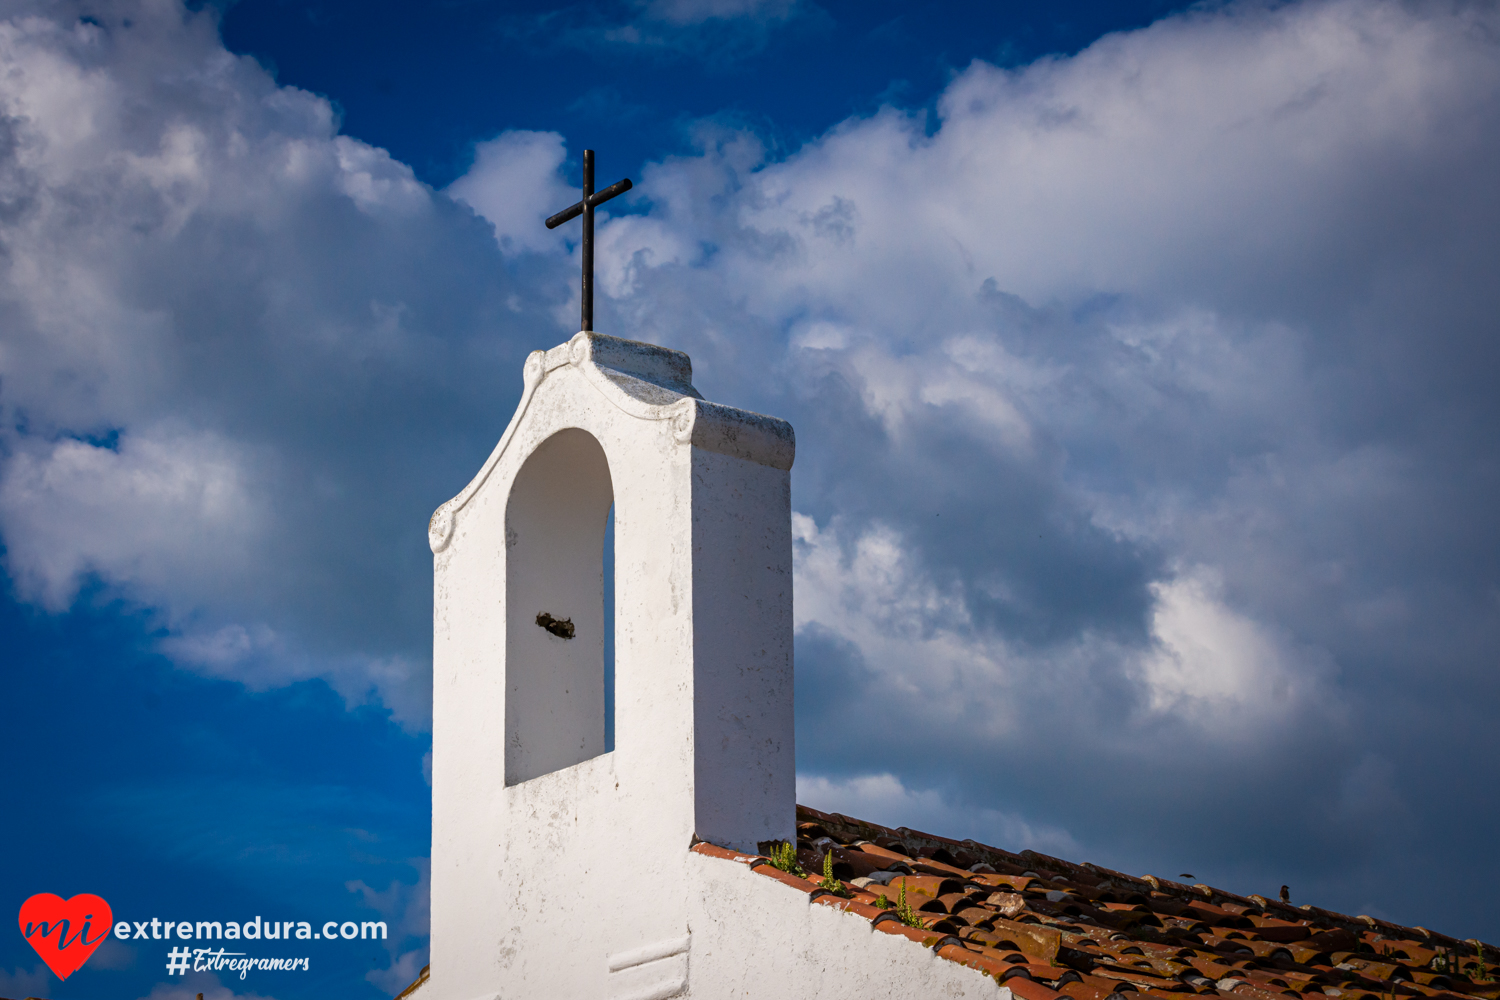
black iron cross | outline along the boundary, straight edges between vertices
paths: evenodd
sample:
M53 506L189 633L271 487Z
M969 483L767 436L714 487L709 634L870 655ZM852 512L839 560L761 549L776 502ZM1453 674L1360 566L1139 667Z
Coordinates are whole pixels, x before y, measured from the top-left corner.
M547 219L545 223L547 228L552 229L578 216L583 215L582 261L581 330L591 332L593 313L593 267L594 211L597 206L631 189L633 183L627 178L595 193L593 188L594 180L594 150L583 150L583 163L582 200Z

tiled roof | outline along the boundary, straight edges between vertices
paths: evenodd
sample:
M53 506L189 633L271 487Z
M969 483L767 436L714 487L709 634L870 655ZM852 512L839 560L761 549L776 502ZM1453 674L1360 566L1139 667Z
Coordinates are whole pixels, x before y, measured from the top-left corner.
M1022 1000L1144 1000L1145 995L1215 994L1247 1000L1394 1000L1399 996L1475 997L1500 1000L1500 951L1489 945L1363 916L1353 916L1149 876L1135 876L1026 851L1017 854L968 840L960 842L903 828L893 829L799 806L796 859L806 878L778 869L768 858L748 856L700 842L695 852L751 865L754 871L874 924L874 930L905 937L947 959L977 968L1004 983ZM831 854L832 880L823 880L824 858ZM905 923L895 906L905 886Z

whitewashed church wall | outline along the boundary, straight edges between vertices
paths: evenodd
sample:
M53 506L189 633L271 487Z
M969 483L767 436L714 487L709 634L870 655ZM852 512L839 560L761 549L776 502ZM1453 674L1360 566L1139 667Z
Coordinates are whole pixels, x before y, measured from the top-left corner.
M679 995L697 1000L906 1000L913 998L983 998L987 1000L1012 1000L1011 991L977 970L950 961L908 939L874 930L869 919L810 901L809 896L733 862L692 853L689 860L692 940L688 949L688 988ZM609 991L610 1000L624 1000L624 993Z

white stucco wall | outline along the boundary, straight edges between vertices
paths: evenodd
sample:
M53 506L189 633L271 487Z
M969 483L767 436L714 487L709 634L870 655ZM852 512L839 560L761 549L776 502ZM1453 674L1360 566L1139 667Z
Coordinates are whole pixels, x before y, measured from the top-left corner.
M912 940L874 928L868 919L810 899L803 893L732 862L693 853L689 866L692 939L687 962L690 973L686 996L694 998L818 998L822 1000L909 1000L920 998L983 998L987 1000L1011 1000L1011 991L980 972L948 960Z
M688 850L696 838L748 853L765 841L795 838L790 490L794 437L786 422L707 402L694 391L685 354L584 332L570 342L527 359L522 403L476 479L434 514L429 527L435 571L432 928L431 975L414 995L422 1000L557 998L991 996L996 983L743 867ZM604 754L601 547L610 501L615 507L615 750ZM539 612L574 624L573 638L554 636L535 622Z

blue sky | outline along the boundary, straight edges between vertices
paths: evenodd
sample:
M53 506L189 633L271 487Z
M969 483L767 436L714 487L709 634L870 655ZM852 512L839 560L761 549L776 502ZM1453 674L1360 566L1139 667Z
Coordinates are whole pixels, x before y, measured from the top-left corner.
M168 981L161 944L111 943L60 984L16 934L0 947L0 997L390 996L425 963L430 721L430 511L463 487L510 419L526 352L564 341L576 328L576 247L540 220L573 200L581 148L597 148L602 179L637 182L600 222L598 329L688 350L705 396L789 418L793 423L800 800L884 822L1261 893L1496 941L1493 895L1500 599L1494 262L1500 230L1500 17L1485 4L1369 2L909 5L791 0L662 0L544 5L138 0L12 0L0 9L0 636L13 751L0 885L14 906L34 892L103 894L122 918L387 920L390 942L321 944L310 974Z

